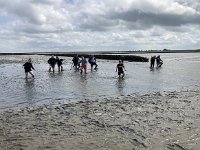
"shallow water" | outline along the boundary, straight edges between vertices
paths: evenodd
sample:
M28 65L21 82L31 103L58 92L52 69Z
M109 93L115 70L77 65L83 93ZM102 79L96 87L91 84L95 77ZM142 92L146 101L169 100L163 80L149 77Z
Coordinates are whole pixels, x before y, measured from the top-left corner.
M138 94L143 94L155 92L188 90L189 89L194 89L199 88L200 82L200 53L192 54L161 54L164 64L162 68L150 70L149 63L129 62L125 62L126 72L125 79L118 79L115 69L117 61L102 60L98 60L99 69L96 71L91 71L89 66L86 75L80 75L79 71L74 71L71 67L71 58L64 57L64 72L60 73L57 72L53 73L48 73L48 63L47 65L48 56L31 56L33 60L33 64L36 70L34 73L36 76L35 80L30 78L26 80L24 77L24 71L22 65L29 56L0 56L0 80L1 84L0 89L0 111L11 108L15 108L47 104L75 102L78 101L93 100L112 97L115 96L131 94L135 93ZM145 54L149 58L151 54Z

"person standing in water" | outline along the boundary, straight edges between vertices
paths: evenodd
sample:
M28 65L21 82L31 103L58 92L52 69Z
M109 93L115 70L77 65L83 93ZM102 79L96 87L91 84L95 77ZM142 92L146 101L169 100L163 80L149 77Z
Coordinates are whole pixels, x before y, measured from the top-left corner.
M159 54L156 58L156 61L157 67L161 67L163 63L163 62L160 57L160 56Z
M124 72L125 70L124 64L123 64L122 60L119 60L119 64L117 64L116 69L116 73L118 70L118 72L119 79L122 73L122 78L124 78L125 74Z
M156 56L151 56L150 63L150 68L154 68Z
M56 61L58 68L58 72L63 71L62 63L63 59L59 59L58 55L57 57L56 55Z
M81 71L80 72L82 75L83 71L83 69L86 75L87 67L87 61L85 57L83 55L80 62L80 69Z
M55 68L56 60L53 55L48 61L49 65L50 65L49 68L49 73L51 71L51 67L54 73L55 69L54 71Z
M79 67L79 58L77 54L76 56L74 56L72 60L73 64L73 67L75 67L76 71Z
M91 55L88 60L88 62L89 62L91 66L91 70L93 70L93 66L95 66L94 70L95 69L96 70L98 65L97 65L95 56L93 55Z
M24 67L25 72L25 76L26 80L28 77L28 73L31 74L32 78L34 78L34 76L32 72L32 68L34 70L36 69L33 67L31 58L29 58L27 62L23 65Z

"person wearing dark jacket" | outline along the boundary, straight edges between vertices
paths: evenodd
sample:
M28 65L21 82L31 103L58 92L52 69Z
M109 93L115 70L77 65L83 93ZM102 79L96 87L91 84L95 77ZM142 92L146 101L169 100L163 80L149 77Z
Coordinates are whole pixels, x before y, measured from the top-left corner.
M72 60L73 64L73 68L74 66L76 70L77 69L80 67L79 64L79 58L77 54L76 56L74 56Z
M150 68L154 68L156 57L157 56L151 56L150 61Z
M52 67L53 73L55 71L54 68L55 70L56 60L53 55L48 61L49 65L49 71L50 73Z
M31 75L34 79L34 76L32 72L32 68L34 70L36 69L33 67L31 58L29 58L27 62L23 65L24 67L25 73L25 77L28 78L28 73L31 74Z
M160 56L159 54L156 58L157 67L161 67L163 63L163 62L160 57Z
M118 73L119 79L122 73L122 77L123 79L125 75L124 71L126 71L122 60L119 60L119 64L117 64L116 69L116 73L118 70Z
M58 55L57 57L56 55L56 61L58 68L58 72L63 71L63 67L62 66L63 59L59 59Z
M91 66L91 70L93 70L93 66L95 66L94 70L95 69L96 70L98 65L97 65L95 56L93 55L91 55L88 60L88 62L89 62Z

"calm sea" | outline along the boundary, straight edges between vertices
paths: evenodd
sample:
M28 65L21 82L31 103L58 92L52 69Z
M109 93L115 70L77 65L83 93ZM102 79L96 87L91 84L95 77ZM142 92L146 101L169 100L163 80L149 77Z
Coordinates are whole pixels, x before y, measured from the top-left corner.
M118 79L117 74L115 71L116 67L118 61L102 60L97 60L99 67L97 71L91 71L89 66L86 75L80 75L79 71L74 71L71 66L71 58L63 57L64 61L64 70L61 74L56 71L55 73L48 73L48 63L47 65L48 56L0 56L0 111L12 108L17 108L47 104L64 103L89 100L94 100L107 98L130 94L144 94L158 92L188 90L199 89L200 85L200 53L184 53L180 54L160 54L164 62L162 68L150 70L149 63L131 62L125 62L126 71L126 75L124 79ZM22 65L29 57L32 57L34 66L36 70L34 73L36 77L35 79L31 79L26 80L24 77L24 71ZM159 55L157 54L146 54L142 56L150 57L152 55Z

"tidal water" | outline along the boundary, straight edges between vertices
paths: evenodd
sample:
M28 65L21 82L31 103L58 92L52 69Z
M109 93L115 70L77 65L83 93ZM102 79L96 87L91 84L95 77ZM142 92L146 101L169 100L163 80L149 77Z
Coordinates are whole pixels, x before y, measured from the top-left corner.
M130 94L145 94L157 92L188 90L199 89L200 85L200 53L185 53L181 54L160 54L164 62L162 68L156 69L149 69L149 63L133 62L125 62L126 71L126 75L124 79L118 79L116 71L115 73L116 66L118 61L104 60L97 60L99 66L97 71L91 71L89 65L88 66L87 75L80 75L80 73L72 68L71 62L71 58L63 57L59 57L64 59L64 71L60 73L56 70L56 73L48 73L48 63L47 65L48 56L36 56L38 55L30 56L0 56L0 111L16 108L41 105L45 104L48 105L58 103L64 103L107 98ZM33 79L29 78L25 80L24 70L22 66L29 57L33 58L33 65L37 71L33 71L36 77ZM159 55L157 54L146 54L142 56L150 57L152 55Z

